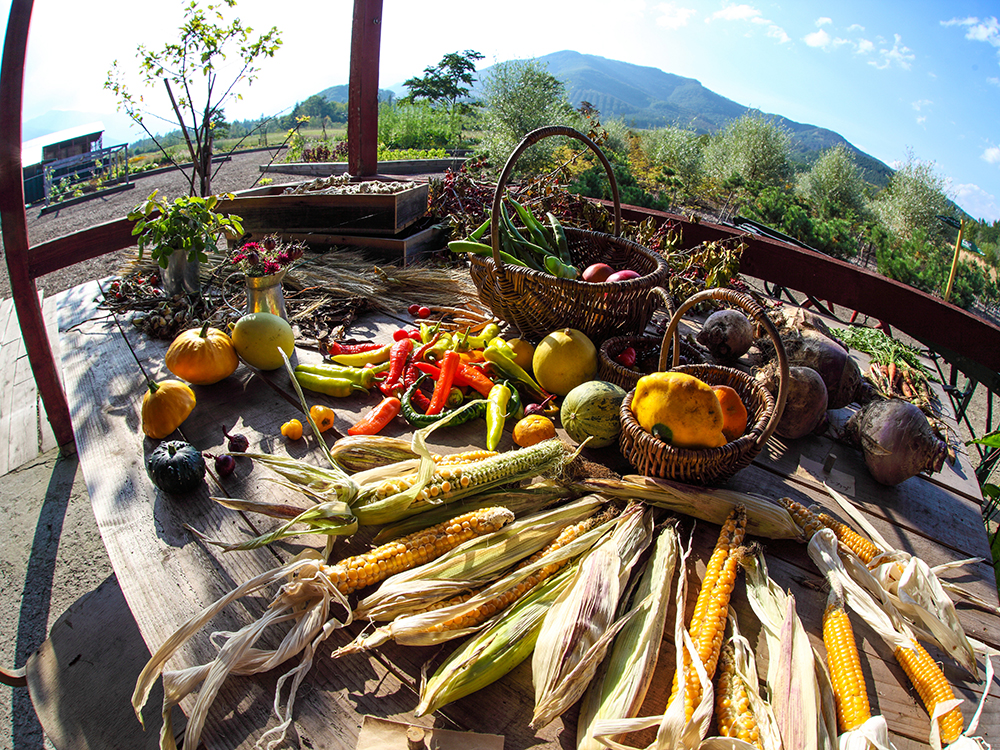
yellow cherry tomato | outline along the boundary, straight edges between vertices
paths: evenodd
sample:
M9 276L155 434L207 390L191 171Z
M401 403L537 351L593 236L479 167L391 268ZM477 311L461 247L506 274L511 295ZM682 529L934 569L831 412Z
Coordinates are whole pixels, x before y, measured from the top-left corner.
M293 441L298 440L303 436L303 424L297 419L292 419L282 425L280 429L282 435L288 439Z

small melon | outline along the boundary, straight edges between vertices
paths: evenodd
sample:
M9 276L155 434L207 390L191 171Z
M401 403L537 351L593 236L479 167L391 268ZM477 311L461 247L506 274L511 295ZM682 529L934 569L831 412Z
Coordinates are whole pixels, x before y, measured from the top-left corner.
M283 361L279 349L289 357L293 355L295 342L293 330L287 321L277 315L265 312L258 312L245 315L238 320L232 332L232 341L237 353L250 365L261 370L272 370L282 367Z
M570 437L579 444L588 438L592 438L587 444L587 448L596 448L607 447L616 441L621 430L620 413L620 406L626 395L625 391L617 385L606 381L592 380L577 386L568 393L563 401L560 411L562 426Z
M597 374L599 363L598 355L595 345L583 332L576 329L566 328L551 333L544 337L535 348L532 360L532 367L535 378L540 386L548 392L561 396L567 395L572 388L594 378Z

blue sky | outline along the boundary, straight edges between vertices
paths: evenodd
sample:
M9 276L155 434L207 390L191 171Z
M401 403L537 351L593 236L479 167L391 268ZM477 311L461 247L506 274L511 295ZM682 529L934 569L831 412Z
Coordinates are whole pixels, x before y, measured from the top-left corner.
M997 3L962 0L924 1L757 2L604 0L484 3L474 0L415 3L410 0L384 0L379 85L393 87L454 51L473 49L485 55L482 66L507 59L539 56L566 49L649 66L693 79L740 104L837 131L859 148L893 166L910 154L932 164L949 185L949 196L976 218L1000 221L1000 26ZM97 0L85 15L67 0L36 0L29 42L23 117L27 120L53 109L114 113L115 100L101 88L112 59L134 68L136 43L158 48L175 38L183 3L160 3L155 17L122 0ZM240 0L235 11L258 30L278 26L285 44L273 59L265 61L259 79L225 110L231 119L278 113L328 86L348 83L352 3L346 0L300 0L286 7L269 0ZM137 132L123 133L108 113L105 123L124 139L138 138ZM158 90L148 91L154 110L166 110ZM6 20L10 0L0 0L0 14Z

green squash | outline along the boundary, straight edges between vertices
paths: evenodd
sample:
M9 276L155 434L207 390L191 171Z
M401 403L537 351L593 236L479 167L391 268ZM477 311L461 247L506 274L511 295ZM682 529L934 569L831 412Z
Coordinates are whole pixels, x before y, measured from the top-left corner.
M199 487L203 480L206 472L206 464L202 453L187 442L176 440L161 442L149 455L146 467L149 478L158 489L171 494L182 494L191 492Z

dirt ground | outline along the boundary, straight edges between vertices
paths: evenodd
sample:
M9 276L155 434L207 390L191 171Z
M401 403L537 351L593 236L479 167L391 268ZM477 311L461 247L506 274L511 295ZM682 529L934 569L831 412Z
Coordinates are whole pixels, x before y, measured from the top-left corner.
M0 663L8 667L21 666L70 607L105 582L114 585L113 573L94 520L81 471L75 455L64 455L55 449L4 476L0 486L0 514L5 520L4 542L0 547L0 640ZM133 189L43 214L40 208L27 209L30 242L34 244L121 217L156 189L167 199L188 193L184 177L176 172L136 177ZM0 686L0 749L29 750L51 747L38 724L27 690ZM50 296L88 280L116 274L124 263L122 250L79 264L38 279L36 286ZM218 192L243 190L253 186L261 175L259 167L272 161L271 151L241 154L222 164L212 183ZM969 408L969 419L980 433L987 413L985 391L979 389ZM5 262L0 273L0 298L11 296ZM963 428L962 442L970 438L967 429Z

